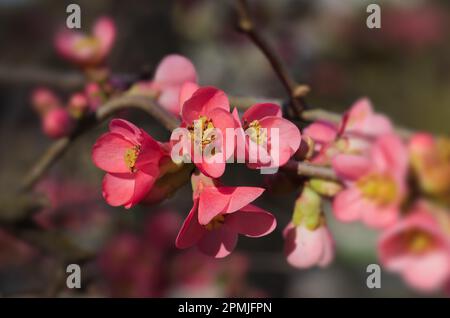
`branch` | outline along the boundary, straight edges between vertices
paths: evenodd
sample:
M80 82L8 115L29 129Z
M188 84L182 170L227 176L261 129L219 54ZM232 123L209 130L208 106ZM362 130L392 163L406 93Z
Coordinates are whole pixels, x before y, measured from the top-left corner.
M69 136L56 140L44 153L36 162L34 166L26 173L21 183L20 190L29 190L40 178L66 151L73 142L78 137L105 120L117 112L121 110L133 108L142 110L151 116L160 123L168 130L172 130L179 126L176 118L156 103L154 99L144 96L124 96L110 100L98 109L96 113L78 122L77 126L73 133Z
M270 46L255 28L254 22L251 17L247 1L245 0L236 0L237 11L239 16L238 27L240 31L247 35L248 38L258 47L268 60L289 96L291 100L291 106L295 114L300 118L302 113L305 108L305 102L303 98L310 90L308 86L304 85L299 85L290 75L287 69L283 65L281 61Z
M311 177L329 180L334 181L339 181L339 179L336 175L332 168L323 166L315 165L310 163L304 162L298 162L293 160L289 160L284 166L280 167L282 170L302 176Z

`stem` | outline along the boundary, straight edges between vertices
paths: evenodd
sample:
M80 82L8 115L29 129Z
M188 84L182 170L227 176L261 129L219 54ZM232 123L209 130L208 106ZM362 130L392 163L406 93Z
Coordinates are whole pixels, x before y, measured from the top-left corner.
M295 114L300 118L303 110L305 109L305 103L303 98L309 91L309 87L305 85L299 85L291 76L278 57L275 52L255 28L254 22L251 17L249 7L246 0L236 0L236 5L239 18L238 25L239 30L243 33L258 47L268 60L277 76L291 99L291 103L290 104Z

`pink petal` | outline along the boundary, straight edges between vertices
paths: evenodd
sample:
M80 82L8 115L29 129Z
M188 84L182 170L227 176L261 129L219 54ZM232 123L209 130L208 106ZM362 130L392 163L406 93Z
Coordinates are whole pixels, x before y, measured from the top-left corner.
M312 138L315 142L324 143L329 143L335 140L337 136L337 128L335 124L322 121L318 121L313 123L304 129L303 134Z
M337 219L342 222L350 222L358 220L361 216L364 210L366 204L363 199L360 192L357 188L351 187L338 193L335 198L333 202L333 212L336 218Z
M230 195L227 193L223 193L217 188L213 186L207 187L200 193L199 199L198 220L200 224L205 225L209 223L215 216L224 212L228 205L230 200Z
M177 236L175 244L177 248L183 249L188 248L196 244L200 240L202 236L206 234L207 230L202 226L198 222L198 216L197 212L198 204L198 200L194 200L194 204L192 208L184 222Z
M332 160L332 165L333 169L339 177L343 179L352 181L357 180L365 175L369 172L372 167L372 163L370 159L364 156L360 155L337 154Z
M373 205L369 206L368 204L362 214L362 220L367 226L378 229L382 229L394 224L398 220L400 212L398 206L391 206L385 207Z
M99 54L101 59L105 57L110 51L114 43L116 36L116 29L114 21L108 17L102 17L97 20L94 26L93 31L94 36L100 41L100 52Z
M217 230L207 231L206 233L201 239L198 245L200 251L207 255L212 256L216 258L221 258L225 257L231 253L234 249L237 243L238 234L229 228L225 224Z
M282 112L280 106L277 105L273 103L259 103L252 106L248 109L245 112L242 118L243 122L250 123L255 120L260 120L265 117L269 116L282 117Z
M257 198L262 195L265 189L257 187L222 187L218 188L221 193L226 194L229 198L229 203L226 210L226 213L232 213L241 209L247 206Z
M129 174L111 174L107 173L103 180L103 196L108 204L112 206L119 206L127 204L132 198L134 193L135 181L134 177L131 173Z
M378 138L372 149L372 157L375 165L378 171L385 172L393 172L394 174L403 176L406 172L407 167L408 163L408 153L406 147L398 136L394 135L385 135Z
M96 142L92 150L92 159L95 165L101 169L113 173L126 173L131 172L125 161L125 154L128 149L132 149L134 146L132 143L125 139L121 136L115 133L106 133L99 138Z
M193 82L185 82L181 87L179 94L179 98L178 102L179 106L179 114L178 112L179 115L185 102L192 97L192 96L199 87L199 85Z
M226 167L226 163L224 159L223 160L223 155L222 153L218 153L213 156L209 158L210 162L207 162L204 158L201 163L196 164L197 167L201 172L209 177L214 178L218 178L223 175L224 172ZM217 157L217 160L213 159Z
M299 130L296 125L287 120L283 118L275 117L266 117L260 121L261 126L268 129L267 133L269 137L268 140L270 147L272 153L272 148L279 152L279 166L283 166L292 156L298 149L300 145L301 141L301 135ZM272 133L278 133L278 140L279 144L277 146L274 142L274 137L272 137ZM279 130L272 131L272 129L277 129Z
M164 88L164 86L177 86L180 88L183 83L188 82L197 82L197 76L195 68L191 61L185 57L177 54L172 54L164 57L158 65L155 73L154 80L158 83Z
M228 98L224 92L213 87L201 87L193 94L191 98L186 101L183 106L182 113L182 118L185 123L191 124L195 120L199 119L200 116L212 111L213 109L218 108L222 109L228 112L230 111Z
M226 220L226 224L236 232L250 237L259 237L264 236L270 233L275 229L276 225L276 219L271 213L250 204L238 211L227 216Z
M133 195L131 199L124 207L129 208L135 205L144 199L147 194L148 194L157 178L157 174L148 174L141 171L135 172L135 182Z
M323 254L323 240L321 231L312 231L303 226L296 227L291 224L284 230L285 244L285 253L288 263L297 268L308 268L318 264Z
M139 139L141 134L141 130L133 124L131 122L121 119L112 119L109 125L109 129L111 133L115 133L120 135L135 145L141 144L140 143Z

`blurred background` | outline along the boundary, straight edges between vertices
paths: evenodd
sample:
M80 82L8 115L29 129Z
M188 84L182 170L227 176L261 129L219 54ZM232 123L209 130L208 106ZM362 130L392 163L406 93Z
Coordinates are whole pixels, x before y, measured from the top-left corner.
M418 296L396 276L382 272L382 289L367 289L366 284L366 265L377 262L375 244L377 235L357 224L336 224L329 218L337 246L337 256L332 266L325 269L297 270L289 266L284 259L281 231L290 218L296 194L267 193L256 203L275 214L279 225L275 233L257 240L241 238L235 252L224 260L209 259L192 250L180 251L175 249L174 240L181 221L192 206L190 186L186 185L171 198L158 206L136 207L129 211L108 206L101 197L101 181L103 173L91 163L90 150L97 137L107 129L105 124L79 139L34 190L48 195L51 206L37 213L34 219L42 228L61 233L73 244L92 253L93 257L82 262L82 290L65 289L65 266L59 258L35 248L31 242L20 239L6 229L0 229L0 296L136 296L141 297L196 296L343 297ZM250 0L252 13L260 30L274 47L297 80L310 85L312 90L308 100L312 106L343 112L359 97L369 96L377 110L386 114L401 126L443 134L450 134L450 55L449 26L450 2L442 0L398 0L374 1L352 0ZM161 1L87 1L76 1L81 7L82 29L88 31L93 21L101 15L110 15L117 24L118 37L109 61L112 72L119 74L139 74L151 72L164 55L178 52L192 60L198 71L200 84L219 87L231 95L284 98L284 91L265 59L249 40L235 30L236 19L232 1L185 0ZM0 0L0 109L1 189L11 189L52 142L41 133L39 118L31 109L30 96L35 87L45 85L54 90L63 100L83 85L76 70L57 56L53 44L54 35L67 18L66 6L75 1ZM232 185L257 185L264 182L262 175L235 165L224 177L226 183ZM169 134L148 116L131 113L129 118L160 140L167 139ZM382 10L382 29L366 28L366 8L369 3L379 3ZM55 80L49 74L57 74L66 80Z

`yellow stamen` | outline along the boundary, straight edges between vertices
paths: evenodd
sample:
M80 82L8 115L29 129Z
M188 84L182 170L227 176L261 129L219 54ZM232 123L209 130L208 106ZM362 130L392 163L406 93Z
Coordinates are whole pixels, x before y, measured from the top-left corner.
M265 144L267 140L267 130L262 128L260 123L258 120L254 120L248 124L244 124L244 128L247 132L249 136L252 141L258 144Z
M411 230L404 234L405 236L405 240L409 251L416 254L420 254L430 249L433 245L433 239L431 235L423 231L415 229L416 230Z
M130 170L131 172L135 172L136 170L135 165L140 151L140 147L139 146L135 146L134 148L127 149L126 153L125 151L124 159L127 166Z
M203 148L214 141L216 138L215 134L213 132L214 126L212 120L203 115L198 118L201 123L201 143ZM194 141L195 135L195 130L194 125L190 125L188 129L191 135L191 137Z
M393 178L387 175L377 174L371 174L357 181L357 185L361 192L362 192L363 196L378 203L378 204L385 205L393 202L396 198L398 194L397 186Z
M75 42L74 47L75 50L80 51L81 51L87 48L96 50L99 48L100 44L98 38L94 37L84 37Z
M210 231L218 229L224 224L225 216L221 214L216 216L205 226L206 228L206 229Z

